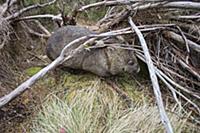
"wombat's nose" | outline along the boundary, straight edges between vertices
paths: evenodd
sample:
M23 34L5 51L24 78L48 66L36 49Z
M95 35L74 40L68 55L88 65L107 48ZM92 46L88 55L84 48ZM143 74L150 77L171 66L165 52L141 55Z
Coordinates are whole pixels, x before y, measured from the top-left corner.
M132 74L138 73L140 71L140 67L138 63L134 63L133 65L128 65L124 67L124 71L129 73Z

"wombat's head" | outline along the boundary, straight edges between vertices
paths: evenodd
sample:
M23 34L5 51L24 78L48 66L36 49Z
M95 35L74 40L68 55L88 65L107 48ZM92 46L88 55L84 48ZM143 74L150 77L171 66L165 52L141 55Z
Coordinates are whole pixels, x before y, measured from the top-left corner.
M132 51L126 51L126 57L124 57L124 62L125 60L124 65L122 69L123 71L131 74L135 74L139 72L140 71L140 67L138 63L137 59L134 52Z
M121 49L118 49L114 50L110 52L110 50L108 50L109 59L111 63L109 64L111 65L110 70L113 76L114 75L119 74L119 73L123 73L126 72L124 73L134 74L138 73L140 71L140 67L138 63L137 59L134 52L129 50Z

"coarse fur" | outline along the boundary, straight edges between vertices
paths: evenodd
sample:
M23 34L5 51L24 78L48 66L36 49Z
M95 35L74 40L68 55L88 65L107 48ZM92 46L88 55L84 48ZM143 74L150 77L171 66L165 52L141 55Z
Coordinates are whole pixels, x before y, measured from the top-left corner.
M139 71L139 66L137 60L133 51L129 50L122 49L110 47L104 47L102 48L87 50L86 49L77 54L69 60L63 63L62 65L68 68L85 70L104 77L106 76L110 76L120 74L125 72L132 73L130 74L135 73ZM83 27L75 26L66 26L61 28L60 28L52 34L47 43L47 50L46 48L47 56L52 60L53 60L59 56L61 52L65 45L66 45L72 41L83 36L86 36L90 34L95 34L95 33ZM69 48L68 48L67 52L69 52L73 50L82 44L81 40L80 42L73 45ZM112 41L115 39L111 39Z

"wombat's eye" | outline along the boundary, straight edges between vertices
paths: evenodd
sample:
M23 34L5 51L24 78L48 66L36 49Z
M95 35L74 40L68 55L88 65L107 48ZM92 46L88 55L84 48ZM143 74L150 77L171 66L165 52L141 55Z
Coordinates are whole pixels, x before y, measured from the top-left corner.
M128 65L134 65L134 63L131 59L128 63Z

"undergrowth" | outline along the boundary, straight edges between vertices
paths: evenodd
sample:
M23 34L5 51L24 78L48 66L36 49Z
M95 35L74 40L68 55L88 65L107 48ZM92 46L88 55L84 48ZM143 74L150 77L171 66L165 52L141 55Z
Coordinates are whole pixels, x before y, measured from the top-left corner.
M140 102L134 101L133 105L129 106L113 91L106 86L100 79L97 78L90 82L90 86L86 88L76 89L66 91L65 95L60 99L54 92L48 96L46 101L43 105L39 113L33 121L32 124L31 132L35 133L39 133L43 132L48 133L53 133L57 132L62 133L112 133L127 133L140 132L144 133L157 132L164 132L164 129L160 119L159 113L156 106L150 106L149 103L143 102L142 107ZM176 115L172 113L168 113L174 129L174 131L178 133L183 132L191 132L193 131L192 127L189 127L186 122L186 119L182 119L178 116L182 116L181 111L175 113L180 114Z

